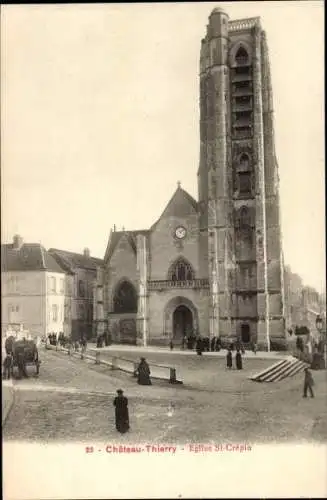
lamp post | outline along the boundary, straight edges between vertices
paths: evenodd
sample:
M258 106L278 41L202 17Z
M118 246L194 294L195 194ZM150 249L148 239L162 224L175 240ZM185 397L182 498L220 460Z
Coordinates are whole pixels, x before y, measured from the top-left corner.
M319 314L316 318L316 327L318 332L320 336L320 340L324 341L323 342L324 350L323 354L324 356L324 361L325 369L327 365L327 361L326 342L326 338L323 339L322 337L323 321L320 315ZM325 333L325 338L326 336L326 331Z

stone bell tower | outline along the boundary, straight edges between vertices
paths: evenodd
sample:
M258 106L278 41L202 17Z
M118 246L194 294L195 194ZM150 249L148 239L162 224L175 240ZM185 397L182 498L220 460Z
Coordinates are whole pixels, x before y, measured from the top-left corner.
M227 14L219 7L210 14L206 35L202 41L200 60L200 163L198 173L200 224L200 251L208 257L202 260L202 265L207 266L210 285L210 335L223 337L238 336L245 344L254 341L263 346L270 348L271 340L281 341L285 336L284 319L283 266L279 210L278 169L274 145L273 107L270 70L266 37L258 18L230 21Z

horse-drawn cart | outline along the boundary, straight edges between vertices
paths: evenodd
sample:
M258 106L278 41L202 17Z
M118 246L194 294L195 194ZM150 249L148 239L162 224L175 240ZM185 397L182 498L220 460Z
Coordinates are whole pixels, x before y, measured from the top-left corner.
M34 366L36 371L36 375L38 375L41 363L39 359L38 350L36 344L33 340L20 339L18 340L13 337L7 337L5 344L5 349L7 354L12 354L13 358L13 375L16 367L19 373L22 369L22 368L26 370L26 366Z

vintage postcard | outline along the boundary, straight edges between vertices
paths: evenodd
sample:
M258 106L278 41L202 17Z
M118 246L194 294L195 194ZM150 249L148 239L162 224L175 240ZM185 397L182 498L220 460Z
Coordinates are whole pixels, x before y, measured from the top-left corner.
M100 498L210 498L325 497L327 493L327 435L324 102L324 6L322 1L275 2L63 4L1 5L1 115L2 239L1 243L3 488L5 500Z

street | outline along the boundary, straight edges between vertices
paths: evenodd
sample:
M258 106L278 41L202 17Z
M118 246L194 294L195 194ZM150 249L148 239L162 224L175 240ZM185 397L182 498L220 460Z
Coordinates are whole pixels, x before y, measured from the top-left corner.
M177 367L178 372L183 374L184 384L175 386L163 381L153 381L153 386L138 386L135 379L130 375L117 371L113 372L105 366L70 357L63 353L40 349L40 355L42 362L39 377L35 377L31 369L29 379L15 381L15 401L3 430L3 441L82 442L91 444L97 441L119 443L189 443L232 442L261 443L305 441L325 442L327 438L326 379L324 371L314 373L316 398L312 400L302 398L303 374L273 384L260 384L248 380L248 375L267 367L271 361L251 359L244 359L244 370L228 372L225 367L225 360L193 356L178 356L174 354L148 354L149 362L161 362ZM115 431L113 400L117 388L122 388L129 399L130 432L124 436ZM170 404L174 405L172 415L167 411ZM131 352L127 357L134 359Z

